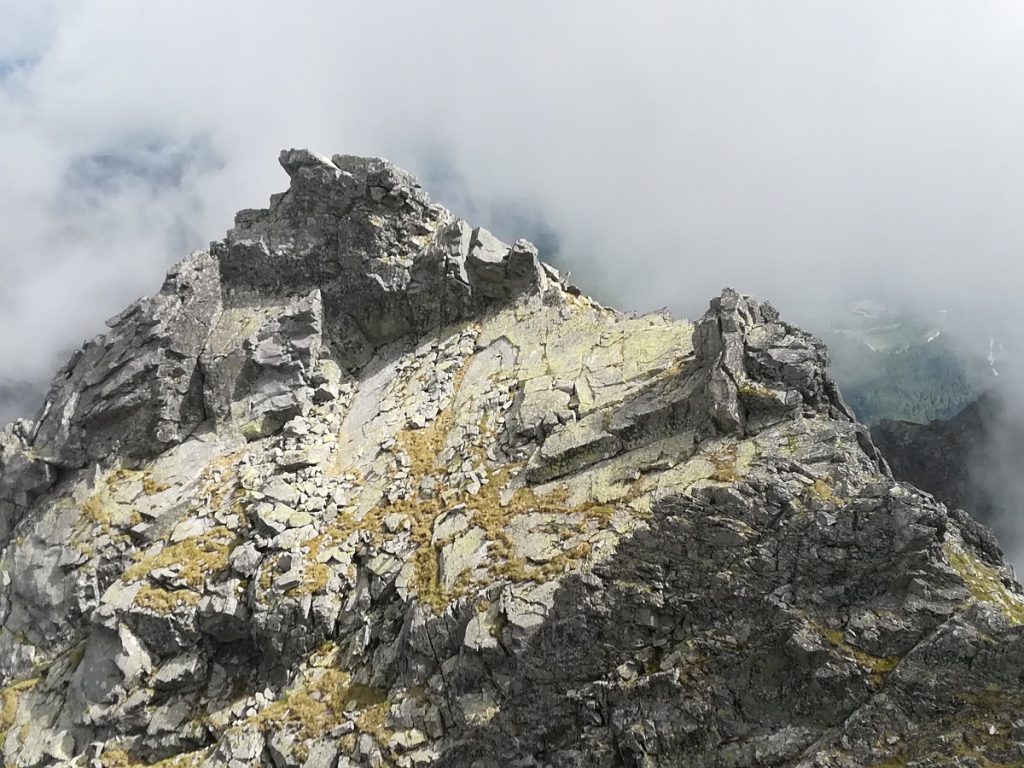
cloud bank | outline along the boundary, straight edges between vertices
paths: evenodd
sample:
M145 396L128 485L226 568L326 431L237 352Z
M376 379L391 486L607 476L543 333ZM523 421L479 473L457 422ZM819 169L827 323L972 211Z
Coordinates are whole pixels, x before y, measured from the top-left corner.
M1014 2L790 2L510 3L240 3L0 0L0 327L0 379L46 380L72 347L103 329L102 321L139 295L157 289L164 267L223 234L237 208L259 206L287 183L274 158L283 146L384 156L421 175L433 196L510 237L518 223L554 248L582 286L631 309L667 307L692 316L725 284L772 299L789 316L813 313L815 306L885 289L908 304L966 303L983 326L1005 323L1014 314L1022 280L1018 257L1024 238L1024 155L1024 7Z

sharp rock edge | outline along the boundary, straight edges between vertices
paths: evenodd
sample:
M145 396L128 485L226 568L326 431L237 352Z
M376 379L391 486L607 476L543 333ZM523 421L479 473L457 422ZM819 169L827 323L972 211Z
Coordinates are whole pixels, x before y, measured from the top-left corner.
M57 766L463 766L469 767L995 765L1023 761L1024 599L988 530L892 477L865 430L853 420L827 371L827 351L820 341L781 320L774 308L727 289L696 324L657 314L636 317L604 308L565 283L525 240L509 245L432 203L411 175L382 160L290 150L280 156L291 186L265 209L242 211L226 237L172 269L159 292L128 307L61 369L37 418L8 425L0 434L0 664L4 766Z

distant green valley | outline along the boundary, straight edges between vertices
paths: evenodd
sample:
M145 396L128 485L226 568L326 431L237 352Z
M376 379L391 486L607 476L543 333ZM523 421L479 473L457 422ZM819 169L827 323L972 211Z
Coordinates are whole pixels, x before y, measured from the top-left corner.
M827 323L828 330L820 331L831 351L833 373L847 402L862 422L872 424L884 419L900 419L924 423L953 416L985 391L994 378L993 364L980 348L965 352L966 345L954 343L948 327L953 321L941 312L930 319L891 311L879 302L863 301L852 305L845 313Z

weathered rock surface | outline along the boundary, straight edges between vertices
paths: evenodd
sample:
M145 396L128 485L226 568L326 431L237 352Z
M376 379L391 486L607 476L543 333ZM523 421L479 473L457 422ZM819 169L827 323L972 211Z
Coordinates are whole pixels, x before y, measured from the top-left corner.
M38 454L57 466L78 467L119 453L131 458L148 458L181 441L205 418L197 361L222 306L216 261L207 253L195 253L171 270L158 296L142 299L108 322L110 332L87 343L57 375L39 420L32 444Z
M0 664L4 766L60 766L467 766L983 766L1024 762L1024 598L988 529L894 479L827 375L827 349L762 303L726 290L695 325L659 314L636 317L605 309L565 284L524 240L509 246L431 203L412 177L384 161L291 150L281 156L292 185L265 210L241 212L227 238L174 269L158 295L135 304L61 370L36 422L19 422L0 431Z

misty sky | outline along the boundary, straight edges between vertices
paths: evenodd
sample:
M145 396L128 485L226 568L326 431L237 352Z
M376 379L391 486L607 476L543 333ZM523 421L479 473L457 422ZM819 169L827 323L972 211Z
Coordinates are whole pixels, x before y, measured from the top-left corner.
M47 379L70 348L103 329L102 321L142 293L154 291L169 264L224 233L237 209L262 205L288 182L275 160L281 147L385 156L421 175L434 197L510 238L517 227L553 246L584 288L613 289L627 309L668 307L692 316L725 284L757 294L798 315L817 302L885 289L913 304L963 303L989 323L1017 310L1021 292L1019 256L1024 239L1024 6L1017 2L823 2L819 0L614 3L595 2L423 3L239 3L0 0L0 379Z

